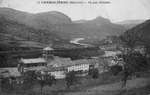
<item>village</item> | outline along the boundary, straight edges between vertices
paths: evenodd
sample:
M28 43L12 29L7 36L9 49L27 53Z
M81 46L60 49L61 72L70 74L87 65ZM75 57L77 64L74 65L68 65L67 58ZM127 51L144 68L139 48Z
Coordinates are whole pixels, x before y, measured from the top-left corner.
M50 73L51 75L55 76L56 79L61 79L65 78L66 71L67 72L73 71L77 71L81 72L82 76L86 76L87 75L90 68L97 68L101 67L101 69L99 69L99 72L103 72L107 70L102 69L101 65L100 58L99 56L95 57L88 58L86 59L72 60L69 58L64 58L56 56L54 56L50 54L47 53L53 50L53 49L49 47L47 47L43 49L43 55L42 57L34 58L21 58L17 61L19 61L19 63L17 67L9 68L0 68L1 74L1 78L6 77L18 77L25 72L30 71L41 71L43 74L45 70L46 71ZM112 59L118 54L122 52L115 51L117 52L109 51L111 52L106 51L104 55L102 56L101 57L109 59L110 63L109 65L113 65L118 64Z
M31 88L32 86L34 87L30 89L38 88L38 86L34 86L35 85L41 85L40 88L44 88L43 84L44 85L50 85L51 88L45 88L48 89L55 89L57 93L63 89L68 89L71 87L76 87L76 85L80 84L78 90L81 89L85 89L87 84L87 87L91 87L98 84L110 82L109 81L113 82L122 80L122 75L116 75L120 72L125 69L125 63L123 58L122 55L130 53L130 49L120 44L115 44L112 42L112 38L111 37L109 38L104 40L102 45L97 46L99 47L94 47L86 44L78 43L78 40L72 43L76 44L83 45L83 47L68 49L62 50L64 49L55 49L50 46L45 47L40 49L41 50L35 50L34 52L30 52L30 50L25 50L28 52L23 51L16 53L14 59L17 60L13 62L13 60L8 60L7 64L2 64L5 66L0 68L0 78L1 84L0 91L6 90L6 92L10 90L15 91L21 91L29 85ZM134 47L133 51L141 54L145 57L145 47L141 45L139 46ZM51 86L55 83L55 87ZM48 93L50 92L44 91L44 93ZM12 63L16 65L12 66L11 65ZM35 91L36 94L40 91ZM88 82L85 85L84 82ZM42 89L40 92L43 93ZM77 88L73 89L74 90Z
M77 59L73 59L69 57L65 57L57 56L53 54L56 50L50 47L49 46L42 49L42 56L36 57L31 57L33 56L27 57L20 57L17 59L17 63L18 62L16 67L4 67L0 68L0 77L1 85L5 79L6 83L9 87L4 88L6 87L5 86L0 88L0 92L1 91L5 88L6 91L9 91L10 88L17 91L21 91L23 90L18 90L18 88L22 89L22 86L31 85L37 85L37 80L42 82L38 82L41 86L41 90L44 86L41 85L50 85L55 84L54 88L58 94L60 90L65 89L67 84L67 89L72 85L77 85L80 80L80 86L78 90L82 88L83 89L87 87L91 87L93 85L100 84L106 81L106 83L110 81L114 82L115 81L120 81L120 75L115 77L114 76L114 75L124 68L124 59L120 56L127 53L125 52L129 49L121 46L120 45L118 49L118 46L113 44L114 45L104 45L98 46L100 47L95 49L98 51L104 51L104 53L102 53L96 56L90 56ZM145 47L143 46L138 46L134 48L134 51L138 52L143 55L145 54ZM110 71L113 70L112 67L117 67L118 71ZM77 77L78 79L79 80L76 84L76 81L74 84L74 80L75 82ZM85 50L86 48L90 53L91 48L88 50L86 46ZM48 93L50 92L44 91L44 93ZM68 81L68 74L70 79ZM39 91L34 92L38 94ZM34 79L34 75L36 75L35 78L37 79ZM69 85L68 82L72 82ZM84 82L89 82L85 84L84 83ZM42 89L40 92L43 93ZM49 88L46 87L46 89L49 89ZM34 82L35 80L35 84L33 84ZM52 87L51 89L53 89L53 85ZM73 90L75 90L74 87ZM59 52L60 54L60 49ZM112 73L115 72L114 74ZM91 79L93 78L94 80ZM72 86L75 87L77 86ZM37 88L39 87L34 87ZM45 94L40 94L43 95Z
M70 59L72 58L64 58L57 56L55 56L51 54L48 53L54 50L53 49L49 47L44 48L43 51L43 55L42 57L34 58L21 58L17 61L19 61L19 65L18 63L17 67L9 68L0 68L1 78L12 77L20 77L24 72L31 71L40 71L41 73L48 72L52 75L57 79L64 79L67 72L74 71L79 71L81 76L86 76L88 73L89 69L96 68L99 70L99 73L102 73L108 70L104 67L109 66L117 65L117 64L121 66L123 64L123 60L116 55L118 55L122 53L121 51L117 50L109 50L117 47L105 47L104 49L104 46L99 48L105 51L104 55L100 56L93 57L84 59L72 60ZM144 52L144 48L142 47L138 47L134 50L139 51L142 53ZM107 61L107 63L105 63L104 65L103 60Z

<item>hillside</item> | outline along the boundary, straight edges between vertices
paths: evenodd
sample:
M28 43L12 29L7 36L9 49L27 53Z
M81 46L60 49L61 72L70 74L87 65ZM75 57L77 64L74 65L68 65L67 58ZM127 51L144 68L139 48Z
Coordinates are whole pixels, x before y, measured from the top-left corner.
M27 47L31 48L29 47L41 48L51 44L55 45L54 46L54 47L59 43L66 43L67 45L67 41L66 41L62 39L54 33L52 32L50 32L46 30L35 29L31 27L27 26L23 24L19 24L19 23L14 21L5 19L4 17L0 17L0 40L1 48L2 50L6 48L2 46L5 44L5 46L12 47Z
M68 39L70 40L74 38L81 38L81 37L85 38L89 40L100 40L104 38L109 35L119 35L125 31L125 29L123 26L112 23L107 19L102 17L98 17L92 20L82 21L79 23L73 22L69 17L62 13L54 11L50 12L46 12L34 14L18 11L13 9L5 8L0 8L0 16L2 16L6 18L8 20L10 20L18 22L20 24L24 24L27 26L32 27L36 29L43 29L49 31L50 33L54 32L59 36L64 39Z
M133 28L128 30L129 31L127 31L122 35L123 39L127 42L131 42L130 43L132 46L141 44L146 46L150 46L150 31L149 33L150 29L150 20L145 21L144 23L140 24Z
M58 26L54 29L61 32L62 33L69 34L70 38L85 38L85 40L89 40L87 42L92 40L92 41L96 40L100 40L106 37L106 36L113 35L118 35L122 34L125 30L125 28L123 26L111 23L109 20L102 17L97 17L97 18L92 20L86 21L76 21L71 24L56 25ZM64 34L59 34L62 35Z
M28 25L36 28L41 28L39 29L43 28L40 26L43 25L48 24L45 26L50 26L52 24L63 24L70 23L71 21L71 19L62 13L54 11L50 12L46 12L34 14L29 13L16 10L8 8L0 8L0 16L6 17L7 19L19 22L20 23Z

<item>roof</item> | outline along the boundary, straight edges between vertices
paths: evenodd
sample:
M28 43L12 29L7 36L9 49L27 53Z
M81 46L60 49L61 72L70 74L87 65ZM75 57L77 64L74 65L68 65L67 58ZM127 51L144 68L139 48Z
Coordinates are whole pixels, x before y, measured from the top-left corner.
M50 65L48 67L42 69L41 71L49 71L49 72L54 72L54 71L64 71L67 67L70 67L70 66L80 65L80 64L95 64L95 63L98 63L98 60L97 59L81 59L81 60L75 60L75 61L72 61L68 59L65 60L65 62L62 62L63 63L67 62L66 64L63 64L57 67L52 67ZM61 64L61 62L58 63ZM68 60L68 63L67 60ZM57 61L56 61L57 62ZM57 63L56 64L57 64Z
M84 59L76 60L72 61L71 59L67 58L56 58L47 65L49 66L53 65L55 67L62 67L71 66L83 64L93 64L98 63L98 60L96 58L90 59Z
M21 62L25 64L38 63L46 63L46 60L43 58L39 58L27 59L23 59L22 57Z
M24 68L25 71L37 71L47 68L43 66L35 66L37 67L32 67Z
M98 60L96 59L82 59L80 60L76 60L72 62L74 63L69 65L73 65L86 64L94 64L98 62Z
M54 49L50 47L46 47L42 50L51 51L49 50L54 50Z
M42 71L54 72L55 71L64 71L65 69L65 67L46 67L48 68L43 68Z
M55 56L54 59L55 60L51 60L48 65L54 65L59 67L60 66L65 66L72 63L71 59L69 58L63 58Z

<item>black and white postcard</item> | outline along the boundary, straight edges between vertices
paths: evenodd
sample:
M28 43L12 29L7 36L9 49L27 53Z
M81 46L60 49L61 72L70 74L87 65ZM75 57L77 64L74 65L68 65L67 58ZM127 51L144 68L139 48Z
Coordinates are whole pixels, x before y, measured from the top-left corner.
M0 95L150 95L150 0L0 0Z

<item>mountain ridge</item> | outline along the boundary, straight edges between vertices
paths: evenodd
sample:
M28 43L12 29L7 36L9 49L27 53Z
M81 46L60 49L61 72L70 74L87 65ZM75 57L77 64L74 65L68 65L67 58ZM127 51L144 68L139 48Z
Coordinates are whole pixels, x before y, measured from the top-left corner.
M92 20L88 20L82 23L76 23L69 18L69 17L62 13L54 11L50 12L37 13L35 14L23 12L17 10L6 8L0 8L0 16L5 18L5 19L14 21L36 29L39 30L45 30L50 33L53 33L60 37L64 39L70 40L74 38L86 38L84 39L90 41L95 40L100 40L106 37L107 36L113 35L117 35L117 36L125 32L126 28L124 28L124 26L113 23L109 20L100 16Z
M115 23L118 24L123 25L126 29L130 29L136 26L137 25L142 23L146 21L147 20L142 19L138 20L139 19L135 20L128 20L122 21Z

